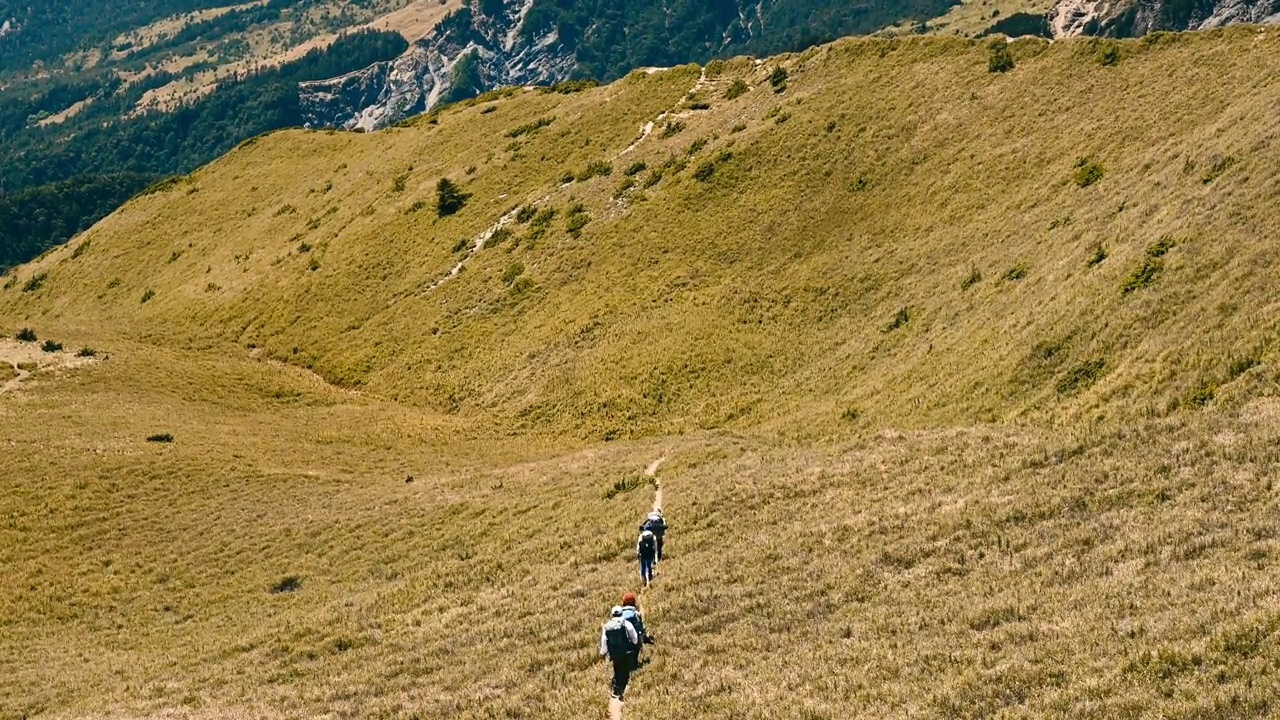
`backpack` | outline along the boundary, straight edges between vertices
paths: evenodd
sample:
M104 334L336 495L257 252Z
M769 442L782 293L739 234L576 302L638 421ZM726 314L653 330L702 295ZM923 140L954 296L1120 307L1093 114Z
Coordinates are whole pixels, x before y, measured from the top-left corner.
M639 551L645 554L652 554L656 552L656 538L652 531L646 530L640 534L639 545Z
M607 651L610 659L614 661L620 660L628 656L633 647L627 632L627 622L621 617L615 617L605 623L603 630L605 635Z
M662 515L655 513L648 515L642 529L652 531L655 536L661 537L664 533L667 526Z
M644 642L645 634L644 623L638 609L632 606L625 606L623 610L622 619L631 623L642 643Z

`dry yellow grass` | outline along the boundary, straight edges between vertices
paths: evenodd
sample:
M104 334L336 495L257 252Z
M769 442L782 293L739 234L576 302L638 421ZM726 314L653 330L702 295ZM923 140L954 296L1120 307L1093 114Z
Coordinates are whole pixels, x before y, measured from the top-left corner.
M569 96L519 90L376 135L285 132L251 142L184 181L135 201L68 246L13 272L0 296L5 323L108 352L108 359L0 396L0 717L582 717L605 713L608 673L593 655L603 614L634 581L634 528L653 500L645 490L605 495L660 457L670 554L642 602L660 644L628 694L627 717L789 718L906 717L1238 718L1277 712L1274 485L1280 466L1280 381L1275 362L1275 131L1280 34L1241 29L1122 44L1119 65L1101 66L1090 43L1015 44L1016 70L990 75L984 46L939 38L845 41L797 57L637 74L611 86ZM560 211L540 239L520 223L499 243L469 254L466 246L521 204ZM434 217L434 186L448 175L472 195L457 216ZM1102 166L1101 180L1078 188L1077 157ZM561 185L594 161L612 162L612 174ZM778 62L790 70L786 93L774 94L766 78ZM575 238L565 224L576 202L591 218ZM735 77L753 87L736 101L723 98ZM428 291L463 258L465 270ZM625 169L647 164L622 191ZM542 117L549 126L509 137ZM271 592L294 576L296 592Z

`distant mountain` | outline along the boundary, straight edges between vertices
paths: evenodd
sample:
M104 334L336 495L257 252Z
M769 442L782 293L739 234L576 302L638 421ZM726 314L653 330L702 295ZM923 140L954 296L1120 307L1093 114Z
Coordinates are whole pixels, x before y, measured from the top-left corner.
M435 28L400 58L327 81L304 84L301 101L311 125L373 130L441 104L506 85L549 84L577 77L609 81L643 66L670 66L741 54L767 54L804 49L846 35L869 33L903 20L922 20L944 14L955 0L879 0L855 5L818 0L717 0L711 3L682 0L660 4L627 0L619 3L592 0L474 0Z
M1093 35L1116 37L1138 37L1154 31L1173 31L1206 29L1241 23L1280 23L1280 0L1062 0L1048 13L1048 24L1054 36Z

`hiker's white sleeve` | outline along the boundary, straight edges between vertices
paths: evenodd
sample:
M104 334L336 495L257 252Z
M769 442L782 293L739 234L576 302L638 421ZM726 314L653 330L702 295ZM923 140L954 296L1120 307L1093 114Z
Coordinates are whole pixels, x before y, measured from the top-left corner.
M639 645L640 643L638 634L632 623L628 621L624 621L624 626L628 635L628 639L632 645Z
M607 656L608 653L607 638L606 634L604 630L602 630L600 638L599 647L599 656Z

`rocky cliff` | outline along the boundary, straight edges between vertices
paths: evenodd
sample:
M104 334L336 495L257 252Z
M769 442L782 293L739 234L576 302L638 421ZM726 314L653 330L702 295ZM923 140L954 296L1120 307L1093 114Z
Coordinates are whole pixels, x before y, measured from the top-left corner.
M1093 35L1115 37L1138 37L1154 31L1175 31L1205 29L1240 23L1268 24L1280 22L1280 0L1061 0L1048 13L1048 26L1053 37L1067 37L1079 35Z
M660 4L643 0L474 0L448 18L400 58L340 77L301 86L303 113L311 125L373 130L441 104L502 86L553 83L575 76L610 81L637 67L675 65L739 53L762 55L804 49L842 36L870 32L902 20L932 18L945 12L956 0L874 0L856 5L820 0L670 0Z
M539 33L526 30L524 21L533 0L526 0L522 6L507 5L491 16L465 8L441 23L431 34L411 46L404 56L332 79L300 84L302 114L310 126L330 126L371 131L432 108L443 102L469 97L492 88L513 85L553 83L568 77L575 67L572 54L560 41L555 28Z

